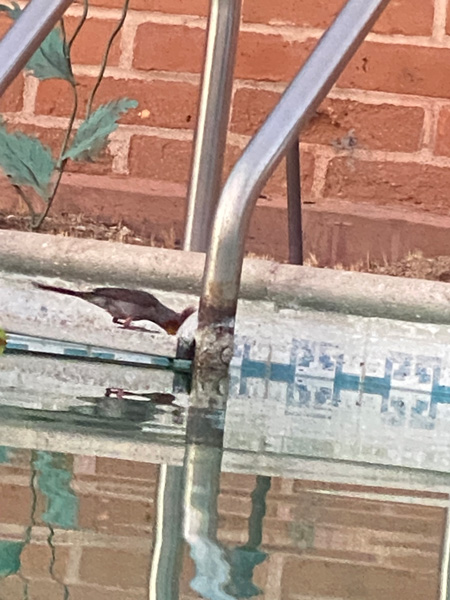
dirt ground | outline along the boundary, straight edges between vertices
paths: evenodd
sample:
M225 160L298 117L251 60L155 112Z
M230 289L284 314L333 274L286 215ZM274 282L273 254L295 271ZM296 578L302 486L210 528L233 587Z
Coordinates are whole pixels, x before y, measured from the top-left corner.
M147 237L138 235L122 223L110 224L103 223L83 215L66 214L59 216L48 217L41 228L40 232L58 235L101 240L106 240L137 245L177 249L181 248L181 240L176 237L174 231L163 231L159 234ZM424 257L421 252L417 251L394 263L378 263L367 260L351 266L348 270L432 280L450 281L450 256L441 256L430 258ZM29 221L28 217L7 214L0 212L0 229L9 229L23 231L29 231ZM306 259L305 264L318 267L322 267L312 255ZM336 269L345 269L339 264L332 267ZM264 256L260 258L270 259L270 256Z
M179 249L181 245L181 240L177 239L173 231L162 232L158 235L153 235L146 237L138 235L122 223L108 224L84 215L64 214L60 216L51 216L47 217L39 231L43 233L80 238L103 240L147 246L172 248ZM9 214L0 211L0 229L10 229L18 231L29 231L29 217Z

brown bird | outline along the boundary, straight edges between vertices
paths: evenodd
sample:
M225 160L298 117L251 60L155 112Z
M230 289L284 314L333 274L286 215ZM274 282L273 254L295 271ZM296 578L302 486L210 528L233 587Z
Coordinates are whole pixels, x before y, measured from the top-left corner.
M147 320L158 325L170 335L175 335L182 324L195 310L194 306L187 308L179 313L167 307L151 294L143 291L112 287L108 288L99 288L86 292L73 290L34 282L35 286L42 289L77 297L87 301L107 311L113 318L113 323L122 323L124 328L131 328L132 321Z

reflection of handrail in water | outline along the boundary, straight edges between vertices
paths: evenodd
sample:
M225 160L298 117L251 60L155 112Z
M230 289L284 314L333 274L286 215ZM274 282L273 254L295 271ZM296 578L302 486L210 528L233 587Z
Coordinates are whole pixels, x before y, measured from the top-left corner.
M255 487L251 495L252 505L252 509L248 521L248 540L245 545L236 547L229 552L229 561L231 565L231 570L230 581L225 588L229 593L233 594L238 598L249 598L263 593L252 581L254 568L268 558L268 554L259 550L262 540L263 521L266 511L266 497L271 485L271 478L267 476L257 475Z
M190 584L192 589L208 600L237 600L224 591L224 586L229 582L231 569L227 557L226 550L217 542L217 533L218 515L217 502L220 489L220 476L223 448L197 444L187 446L184 465L185 471L184 519L184 537L190 547L190 553L196 568L196 574Z
M149 585L149 600L179 600L179 577L182 567L182 524L183 512L182 508L183 468L176 466L161 465L159 469L158 486L156 505L156 521L154 527L154 537Z
M196 338L196 378L203 381L211 368L226 371L232 355L235 316L243 261L245 239L254 205L265 183L293 141L330 89L382 11L390 0L349 0L334 22L320 40L303 67L289 86L281 99L235 165L223 189L217 210L206 265L199 314L199 327Z
M190 554L195 564L196 574L191 583L192 589L208 600L234 600L238 598L249 598L261 592L252 582L254 567L264 561L267 555L259 550L262 539L262 528L266 507L265 499L271 483L270 477L257 476L255 489L252 493L252 510L248 522L248 540L245 545L231 549L225 548L217 540L218 516L218 498L220 491L220 478L223 449L223 431L218 428L214 439L212 433L214 427L207 425L204 429L207 435L202 439L198 433L202 428L197 425L193 427L189 425L189 418L200 420L205 417L205 410L198 413L194 408L188 418L187 431L188 441L184 463L184 537L190 548ZM204 443L192 443L189 437L191 431L197 436L197 440Z

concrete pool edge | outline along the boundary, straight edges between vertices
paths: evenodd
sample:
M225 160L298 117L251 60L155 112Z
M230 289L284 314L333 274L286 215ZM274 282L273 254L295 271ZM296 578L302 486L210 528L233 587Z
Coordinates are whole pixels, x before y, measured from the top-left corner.
M245 259L240 296L241 299L273 302L277 308L298 310L304 308L362 316L431 323L450 324L450 286L444 283L354 272L289 265L258 259ZM6 230L0 230L0 271L34 277L49 277L84 283L94 286L101 285L167 290L199 295L204 264L203 254L101 241Z

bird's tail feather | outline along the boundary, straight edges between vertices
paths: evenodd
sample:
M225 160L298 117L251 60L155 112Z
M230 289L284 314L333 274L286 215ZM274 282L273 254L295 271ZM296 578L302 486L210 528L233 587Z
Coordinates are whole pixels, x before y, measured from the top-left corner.
M64 288L40 283L38 282L33 282L33 285L38 288L59 293L63 294L77 297L84 298L87 292L82 292Z

